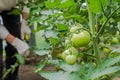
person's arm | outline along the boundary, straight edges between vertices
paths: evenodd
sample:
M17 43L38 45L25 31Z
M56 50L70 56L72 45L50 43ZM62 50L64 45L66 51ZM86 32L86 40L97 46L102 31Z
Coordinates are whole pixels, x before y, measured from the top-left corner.
M16 48L19 54L26 56L29 54L29 46L24 42L16 37L9 33L7 29L4 27L6 26L0 25L0 39L5 40L15 48Z
M5 39L8 43L12 44L15 39L15 37L13 35L9 34L8 35Z

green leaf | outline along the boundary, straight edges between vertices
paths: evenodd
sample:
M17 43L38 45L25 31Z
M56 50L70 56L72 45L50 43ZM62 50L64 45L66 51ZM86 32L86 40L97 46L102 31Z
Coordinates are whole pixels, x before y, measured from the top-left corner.
M34 53L40 56L42 56L50 53L50 50L44 49L41 49L37 50L33 50Z
M58 39L51 37L50 39L49 37L51 44L56 45L58 43Z
M40 62L36 67L35 72L39 73L43 68L46 64L48 62L45 60L41 60Z
M21 13L21 11L19 9L15 8L13 9L7 14L12 15L20 15Z
M11 65L11 73L14 73L16 69L19 65L18 63L13 64L15 65Z
M46 79L51 80L69 80L68 77L69 74L62 71L58 71L60 72L41 72L40 75ZM63 76L63 74L64 74L64 75Z
M102 76L105 75L111 74L116 72L120 70L120 67L118 66L113 66L115 67L110 67L103 70L98 71L100 70L95 70L97 71L93 73L90 77L91 80L93 80Z
M16 63L12 65L11 66L11 67L5 71L5 72L2 77L3 80L9 73L12 73L13 74L16 69L19 65L20 64ZM1 79L0 78L0 80L1 80Z
M69 74L69 76L70 80L84 80L80 77L79 73L78 73L73 72ZM67 79L66 78L66 80L67 80Z
M104 75L108 75L109 74L114 73L120 70L120 67L119 66L115 66L111 67L111 66L120 61L120 56L119 56L112 58L108 59L108 58L104 61L95 69L94 70L91 74L93 74L89 77L93 80L94 80L94 79Z
M106 60L101 63L103 64L99 64L101 65L97 68L102 70L113 65L116 63L120 62L120 56L118 56L113 58L107 59Z
M11 67L10 69L7 69L3 75L2 78L3 79L12 71Z
M67 20L72 19L75 21L77 21L81 23L82 22L86 19L83 19L86 17L82 16L81 18L81 15L73 14L75 15L67 14L63 14L64 16Z
M58 31L64 31L68 30L68 26L67 25L58 23L57 26Z
M22 64L23 65L25 63L24 58L22 55L18 54L14 55L16 56L18 63Z
M102 6L106 5L105 4L105 0L88 0L88 2L90 9L93 13L97 13L102 12Z
M60 69L61 68L65 71L72 72L79 71L81 67L79 64L70 65L65 62L62 62L58 65L60 65Z
M57 6L59 6L59 8L68 8L74 5L75 4L74 0L61 0L61 4Z
M47 8L55 8L60 4L61 0L49 0L45 2L46 9Z
M49 49L50 48L49 43L46 42L48 41L46 41L44 36L42 36L43 32L39 31L41 32L36 33L36 45L37 43L36 47L42 50L45 49Z
M114 45L116 46L112 46L110 47L112 51L110 52L113 53L120 53L120 45Z
M58 33L53 30L46 30L45 33L45 37L47 38L54 37L52 38L57 38Z
M49 0L45 2L45 6L48 8L59 8L59 9L63 8L67 8L74 5L75 4L74 0Z
M46 79L51 80L81 80L79 76L75 73L71 73L71 74L67 72L62 71L54 72L56 71L50 72L46 72L48 71L44 72L41 72L40 75Z

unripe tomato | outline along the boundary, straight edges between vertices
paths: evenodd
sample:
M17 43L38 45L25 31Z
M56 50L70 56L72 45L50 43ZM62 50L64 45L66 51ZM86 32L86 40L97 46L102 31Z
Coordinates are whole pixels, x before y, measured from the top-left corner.
M71 40L67 39L65 41L65 46L69 46L71 42L69 41Z
M73 63L74 65L77 59L75 55L69 55L67 56L66 56L65 60L67 64L73 65Z
M65 61L66 56L70 54L69 50L65 50L62 54L63 61L64 59Z
M69 48L62 53L62 57L65 61L66 56L72 54L76 56L78 55L78 50L76 49L77 48L71 47Z
M71 47L68 49L70 53L76 56L78 55L78 50L76 49L77 48Z
M111 50L108 48L103 48L103 52L105 53L109 53Z
M74 34L73 35L71 39L71 40L73 44L73 46L77 47L81 47L87 45L90 41L90 35L87 31L83 31L77 34L76 33Z
M112 44L116 44L120 42L119 41L118 38L114 37L113 37L111 41Z

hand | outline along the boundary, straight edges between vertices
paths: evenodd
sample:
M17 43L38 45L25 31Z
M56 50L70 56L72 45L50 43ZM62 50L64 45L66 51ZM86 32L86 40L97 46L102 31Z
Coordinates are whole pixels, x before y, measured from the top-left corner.
M0 39L6 39L6 37L7 37L9 33L7 29L4 27L6 26L0 25Z
M24 39L26 34L28 36L30 37L31 31L28 25L27 26L27 22L24 18L22 21L21 28L21 38Z
M17 49L18 53L24 56L28 56L30 52L29 50L29 46L24 42L21 40L17 38L15 38L15 40L10 44Z

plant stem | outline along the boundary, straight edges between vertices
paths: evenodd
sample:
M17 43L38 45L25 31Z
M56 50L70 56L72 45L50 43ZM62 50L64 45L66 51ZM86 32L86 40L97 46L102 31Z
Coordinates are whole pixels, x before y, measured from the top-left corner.
M120 9L120 5L118 8L114 10L112 14L108 17L106 21L105 21L97 34L96 39L98 37L106 24L116 11Z
M2 77L3 80L12 70L13 69L8 69L4 74Z
M88 0L85 0L87 5L88 12L89 20L89 26L92 37L93 46L94 52L94 53L96 56L96 60L98 64L102 62L101 61L99 49L97 43L98 41L96 40L99 40L94 37L95 35L95 28L93 24L93 14L91 10L90 11L90 6L88 2Z
M96 60L99 65L101 62L100 53L97 41L98 40L94 38L93 41L94 43L93 44L94 52L96 56Z

